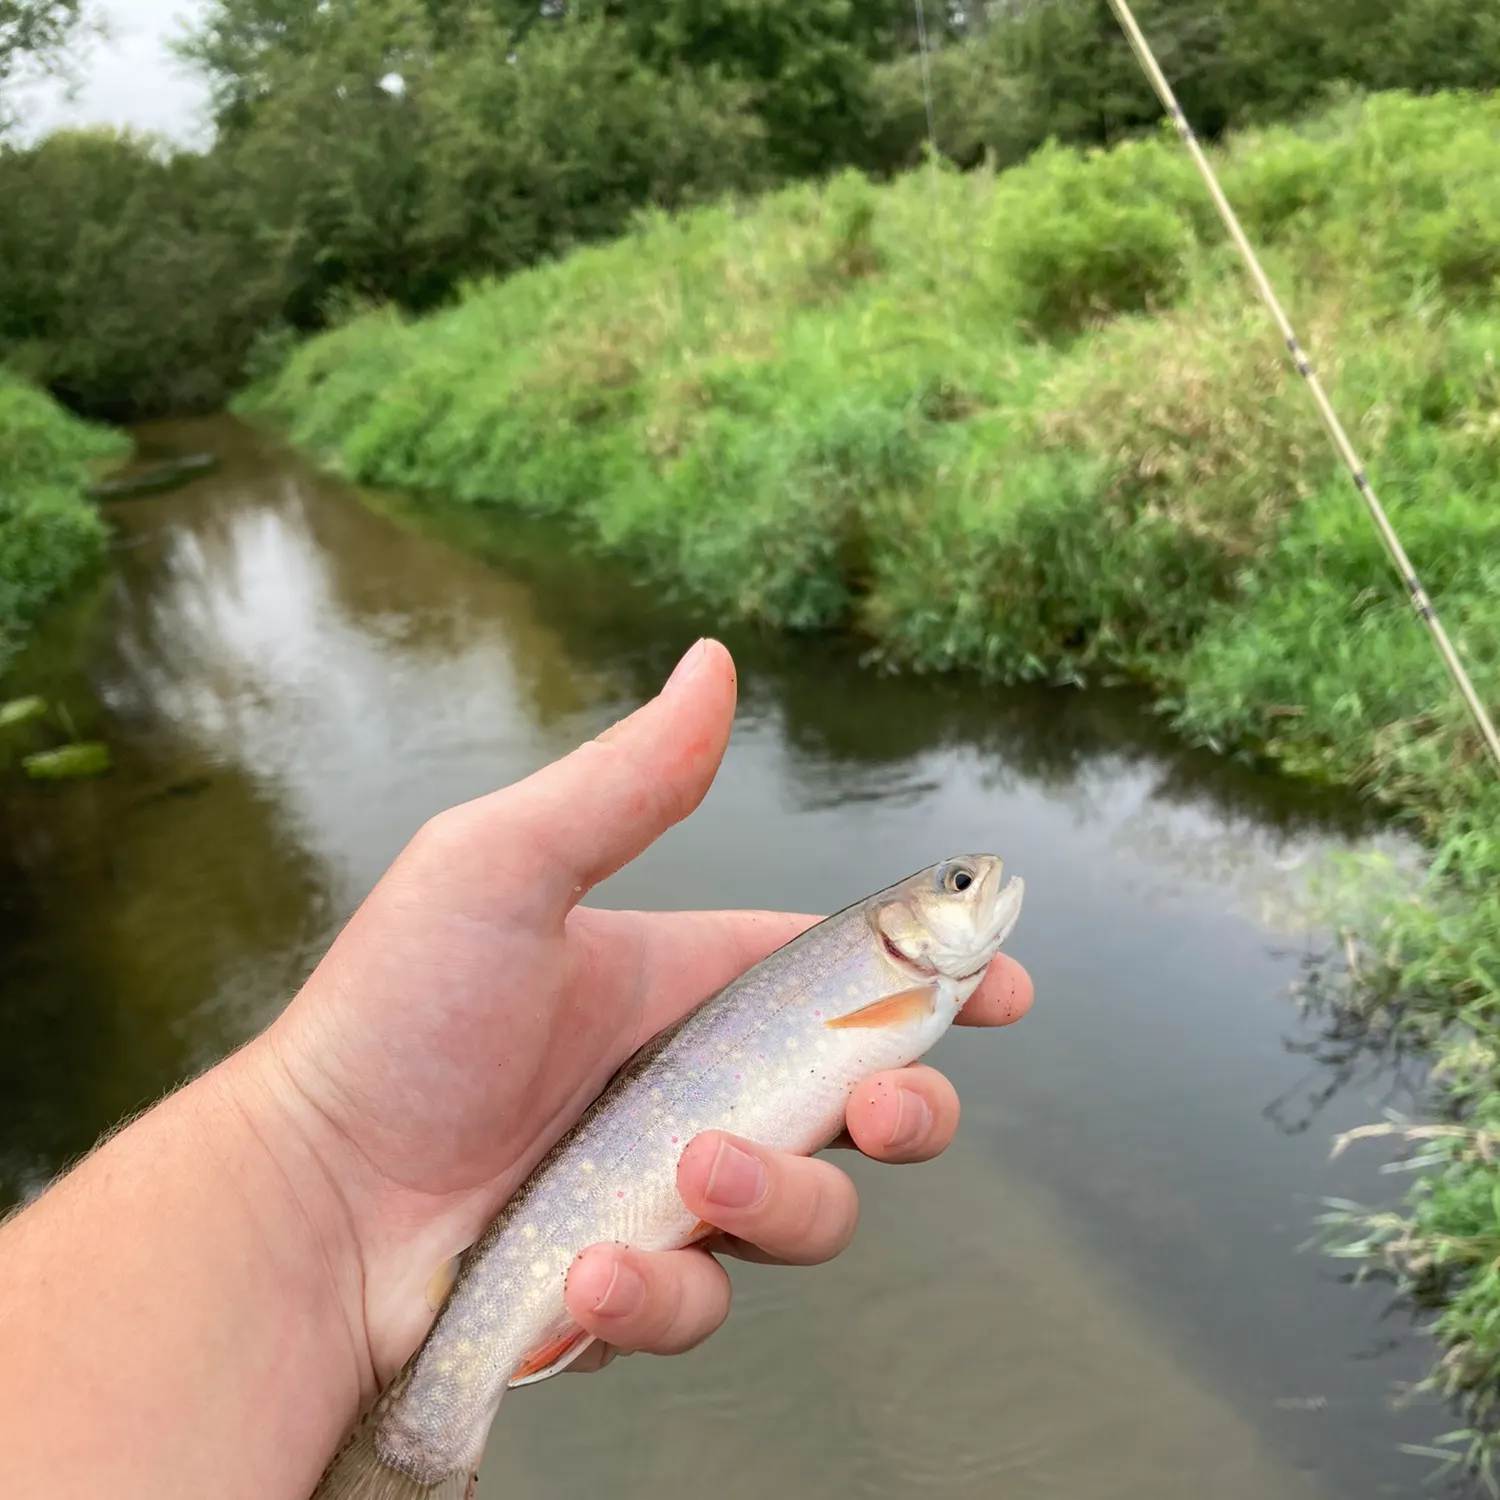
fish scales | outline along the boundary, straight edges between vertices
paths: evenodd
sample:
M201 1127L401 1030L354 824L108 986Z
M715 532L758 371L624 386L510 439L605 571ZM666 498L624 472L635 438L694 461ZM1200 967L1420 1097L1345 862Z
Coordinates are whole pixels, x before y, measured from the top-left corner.
M757 965L634 1054L468 1250L427 1340L373 1409L344 1459L331 1466L313 1500L462 1496L471 1485L500 1398L539 1351L556 1357L532 1378L560 1370L592 1342L573 1325L563 1304L567 1270L590 1245L612 1241L649 1251L683 1247L704 1229L676 1192L676 1167L687 1144L704 1130L725 1130L769 1147L809 1156L841 1132L849 1095L865 1077L919 1058L941 1036L973 989L1019 912L1021 883L999 884L1000 862L991 856L967 856L935 867L822 921ZM970 918L951 955L929 908ZM940 890L956 869L971 873L963 892ZM909 891L927 892L925 908Z

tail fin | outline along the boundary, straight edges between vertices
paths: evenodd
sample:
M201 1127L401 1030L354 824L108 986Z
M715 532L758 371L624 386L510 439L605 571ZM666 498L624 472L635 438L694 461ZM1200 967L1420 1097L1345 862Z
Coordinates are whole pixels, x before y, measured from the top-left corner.
M361 1421L358 1427L333 1459L314 1491L312 1500L472 1500L478 1478L477 1467L466 1466L432 1483L425 1483L383 1462L375 1443L376 1425L381 1408L378 1403Z

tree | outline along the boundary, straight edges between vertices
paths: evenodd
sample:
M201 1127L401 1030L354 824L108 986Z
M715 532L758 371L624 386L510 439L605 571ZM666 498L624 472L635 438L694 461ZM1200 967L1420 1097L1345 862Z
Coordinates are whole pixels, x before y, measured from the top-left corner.
M0 131L13 123L5 97L6 88L19 73L58 74L66 71L71 48L81 33L96 28L89 0L0 0Z

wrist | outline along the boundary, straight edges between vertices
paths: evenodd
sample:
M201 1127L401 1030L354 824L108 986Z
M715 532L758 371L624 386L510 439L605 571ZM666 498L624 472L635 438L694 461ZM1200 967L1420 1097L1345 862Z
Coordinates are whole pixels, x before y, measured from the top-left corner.
M229 1493L293 1499L307 1494L367 1392L368 1365L349 1313L352 1273L331 1202L317 1184L318 1166L277 1103L274 1071L253 1045L194 1081L111 1138L0 1232L5 1274L0 1283L0 1446L15 1493L96 1493L131 1500L167 1493ZM224 1463L228 1453L241 1465L226 1489ZM69 1415L81 1409L90 1415L82 1431Z
M232 1162L243 1162L258 1187L256 1217L263 1247L295 1291L307 1317L321 1326L330 1350L338 1349L348 1367L350 1385L363 1403L377 1390L365 1320L363 1252L348 1203L331 1164L326 1125L287 1071L274 1042L274 1027L200 1079L211 1091L203 1106L222 1122L221 1152Z

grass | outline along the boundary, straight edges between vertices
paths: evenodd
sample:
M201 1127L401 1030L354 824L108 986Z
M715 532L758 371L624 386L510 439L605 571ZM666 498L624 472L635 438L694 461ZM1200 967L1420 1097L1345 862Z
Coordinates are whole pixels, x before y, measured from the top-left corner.
M1246 290L1186 157L1164 138L1090 154L1050 148L1002 176L923 171L879 190L852 175L675 219L645 217L624 240L467 292L459 306L414 323L377 311L303 347L245 402L351 478L565 521L581 543L630 557L657 586L685 591L731 617L791 632L854 630L889 668L971 670L993 679L1144 680L1185 737L1363 790L1420 830L1434 852L1423 886L1363 897L1341 1006L1437 1056L1433 1105L1455 1131L1420 1143L1411 1195L1389 1210L1341 1210L1333 1245L1436 1309L1437 1379L1473 1419L1455 1450L1483 1465L1500 1412L1500 1119L1500 787L1262 310ZM1500 98L1383 95L1230 141L1218 154L1226 188L1256 241L1483 696L1500 703Z
M104 552L105 529L96 507L85 495L94 467L102 460L129 452L129 440L103 428L79 421L42 392L0 370L0 673L41 610Z

